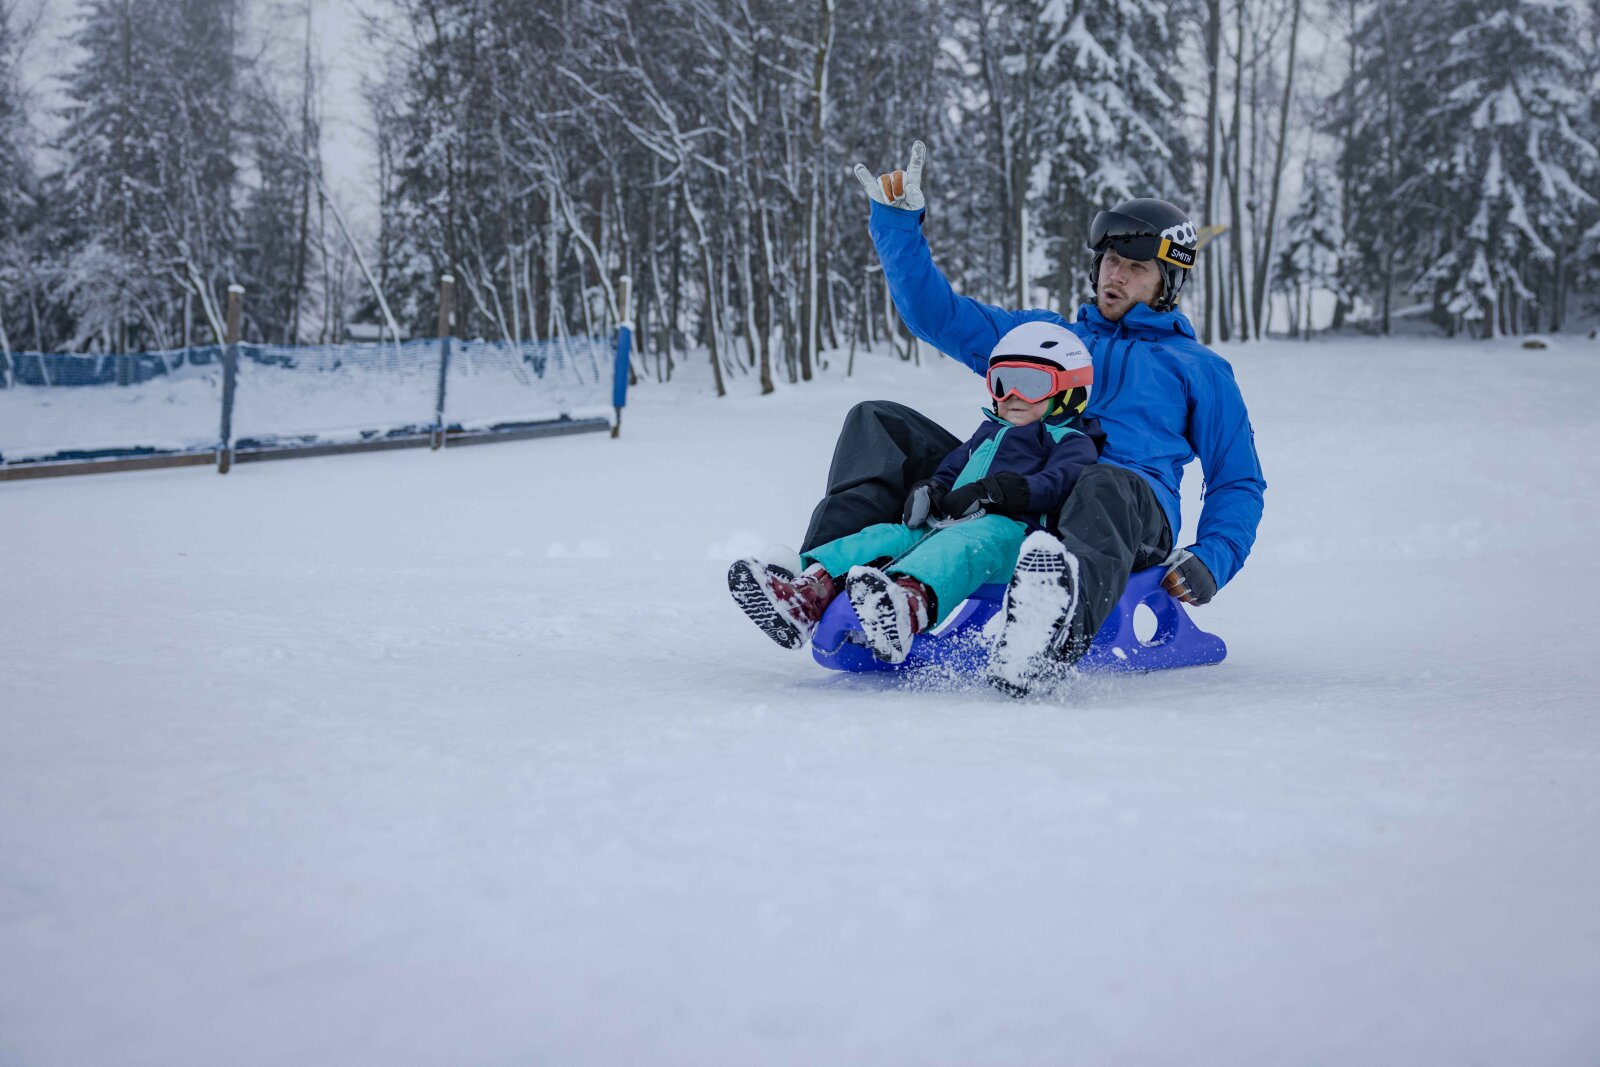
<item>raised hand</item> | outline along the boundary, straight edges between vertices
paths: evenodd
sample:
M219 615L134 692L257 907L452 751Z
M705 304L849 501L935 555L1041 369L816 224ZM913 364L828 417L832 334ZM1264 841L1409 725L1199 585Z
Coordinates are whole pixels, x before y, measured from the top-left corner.
M926 206L921 186L922 173L926 158L926 147L919 139L912 144L910 162L906 170L896 170L888 174L874 177L864 164L858 163L853 171L871 199L887 206L912 211L920 211Z

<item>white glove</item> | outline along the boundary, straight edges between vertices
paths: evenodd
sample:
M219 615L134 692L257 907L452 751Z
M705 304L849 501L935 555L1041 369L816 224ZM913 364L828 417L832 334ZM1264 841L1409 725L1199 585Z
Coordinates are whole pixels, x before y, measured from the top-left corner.
M898 170L875 178L864 164L857 163L854 173L872 200L888 206L911 211L922 211L925 205L921 184L922 171L926 160L926 148L922 141L918 140L912 144L910 164L905 171Z

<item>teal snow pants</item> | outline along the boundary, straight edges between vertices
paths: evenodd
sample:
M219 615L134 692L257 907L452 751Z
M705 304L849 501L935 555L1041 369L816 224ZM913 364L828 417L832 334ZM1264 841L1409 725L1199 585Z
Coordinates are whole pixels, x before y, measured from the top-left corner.
M891 575L905 575L920 581L935 593L937 622L941 621L983 584L1010 581L1027 528L1022 521L999 515L986 515L932 531L913 529L902 524L878 524L811 549L801 557L805 567L818 562L832 575L842 580L850 568L889 556L893 560L884 570Z

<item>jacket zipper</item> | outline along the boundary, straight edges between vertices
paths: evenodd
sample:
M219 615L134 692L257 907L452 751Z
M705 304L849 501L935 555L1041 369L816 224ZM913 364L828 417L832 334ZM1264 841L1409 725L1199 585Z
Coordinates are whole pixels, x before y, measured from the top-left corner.
M957 476L952 488L960 487L980 480L988 474L994 457L998 453L1000 440L1010 427L1002 426L993 437L979 445ZM973 477L967 479L966 474L974 469L974 464L980 461L980 453L982 466Z
M1108 404L1119 392L1126 379L1127 343L1122 344L1122 358L1117 367L1120 372L1116 377L1114 387L1108 382L1107 392L1095 406L1098 410L1103 412ZM1107 342L1106 357L1108 376L1111 369L1112 357L1118 352L1118 341L1122 339L1122 331L1120 323L1114 330Z

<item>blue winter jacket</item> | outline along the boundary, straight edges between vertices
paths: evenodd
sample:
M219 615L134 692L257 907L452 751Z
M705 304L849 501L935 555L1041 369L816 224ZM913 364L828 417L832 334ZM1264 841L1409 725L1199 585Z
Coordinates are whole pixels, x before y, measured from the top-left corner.
M934 263L920 226L923 215L873 202L869 227L895 304L911 333L983 375L994 343L1009 330L1027 321L1051 321L1074 331L1091 351L1095 380L1087 413L1097 417L1109 438L1099 460L1134 471L1147 480L1161 504L1175 540L1180 527L1179 490L1183 467L1198 455L1206 478L1197 541L1191 548L1211 572L1220 588L1235 575L1249 554L1263 510L1264 481L1247 412L1229 363L1197 342L1194 328L1181 312L1157 312L1140 302L1115 323L1106 320L1093 305L1084 305L1075 324L1046 309L1010 311L958 295Z
M989 475L1007 470L1022 476L1028 488L1028 514L1011 516L1027 524L1030 530L1039 528L1054 519L1084 468L1096 462L1098 443L1105 441L1093 419L1081 419L1075 414L1058 415L1023 426L1013 426L986 408L984 422L970 439L947 456L933 476L946 490L976 482Z

